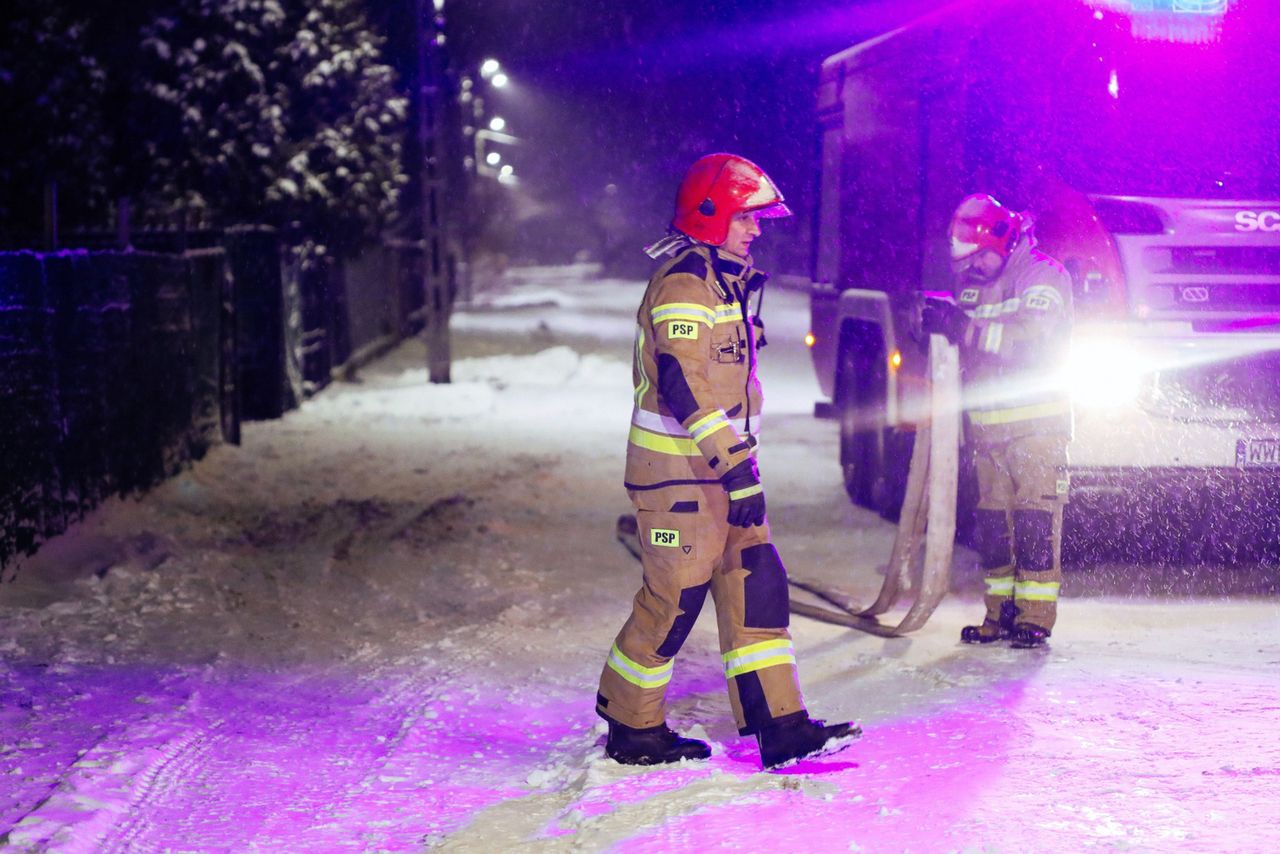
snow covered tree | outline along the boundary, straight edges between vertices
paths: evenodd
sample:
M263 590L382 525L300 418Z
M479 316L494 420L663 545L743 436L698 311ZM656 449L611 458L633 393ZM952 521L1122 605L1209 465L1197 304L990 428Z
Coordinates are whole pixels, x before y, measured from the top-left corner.
M0 172L0 230L7 245L34 245L42 230L41 196L46 183L58 184L64 219L80 222L105 209L109 181L108 140L104 110L107 72L88 46L89 20L59 5L35 0L7 0L0 22L4 36L0 41Z
M190 222L218 226L251 222L278 225L295 239L312 243L317 252L345 252L375 233L394 209L403 178L400 149L408 101L396 90L394 70L381 57L381 38L370 30L359 4L350 0L185 0L145 29L142 91L159 106L163 125L148 140L153 163L147 194L151 209L187 212Z

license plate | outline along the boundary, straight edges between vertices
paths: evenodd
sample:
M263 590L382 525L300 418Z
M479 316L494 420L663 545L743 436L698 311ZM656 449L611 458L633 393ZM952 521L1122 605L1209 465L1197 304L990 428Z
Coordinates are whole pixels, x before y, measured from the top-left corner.
M1244 468L1280 468L1280 438L1256 438L1245 440L1238 440L1236 456L1237 466Z

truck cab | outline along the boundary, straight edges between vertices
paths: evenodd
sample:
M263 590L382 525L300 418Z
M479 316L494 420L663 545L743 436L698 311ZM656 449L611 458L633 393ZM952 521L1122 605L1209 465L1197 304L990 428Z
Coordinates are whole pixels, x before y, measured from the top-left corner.
M953 292L945 235L954 206L969 193L985 192L1034 217L1039 248L1063 263L1073 279L1075 320L1072 348L1059 377L1071 389L1076 429L1070 449L1073 499L1116 499L1160 491L1210 500L1224 489L1274 483L1280 471L1280 91L1252 69L1274 67L1280 58L1280 28L1260 3L1167 3L1100 0L958 3L831 57L823 65L817 98L821 156L811 306L813 359L828 411L840 421L840 461L850 498L892 516L901 500L912 431L924 416L924 358L918 319L921 298Z

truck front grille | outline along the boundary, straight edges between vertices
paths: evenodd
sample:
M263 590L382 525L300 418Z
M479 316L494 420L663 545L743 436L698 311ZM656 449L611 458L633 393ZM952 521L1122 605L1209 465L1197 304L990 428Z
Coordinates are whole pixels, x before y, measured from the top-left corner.
M1143 264L1147 271L1153 274L1271 276L1280 276L1280 246L1254 246L1155 246L1146 248L1143 252Z
M1146 405L1150 408L1179 413L1191 418L1276 421L1280 420L1280 353L1268 352L1221 362L1214 362L1158 372L1146 393Z

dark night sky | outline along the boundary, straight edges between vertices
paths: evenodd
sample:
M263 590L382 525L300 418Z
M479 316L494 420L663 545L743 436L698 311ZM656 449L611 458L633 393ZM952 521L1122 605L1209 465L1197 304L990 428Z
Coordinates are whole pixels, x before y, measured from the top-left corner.
M802 3L773 0L712 0L700 3L653 0L641 3L600 4L597 0L490 0L446 5L452 58L462 68L491 55L505 63L514 85L490 98L525 144L511 157L522 179L520 194L546 208L532 223L528 242L572 246L576 240L590 246L589 230L559 241L536 230L599 216L612 217L625 256L644 266L639 246L664 233L676 184L687 165L702 154L728 149L757 161L776 179L799 216L770 227L759 260L779 272L806 272L816 141L812 114L817 70L823 58L938 5L938 0L818 0ZM619 189L611 200L603 191L610 183Z

